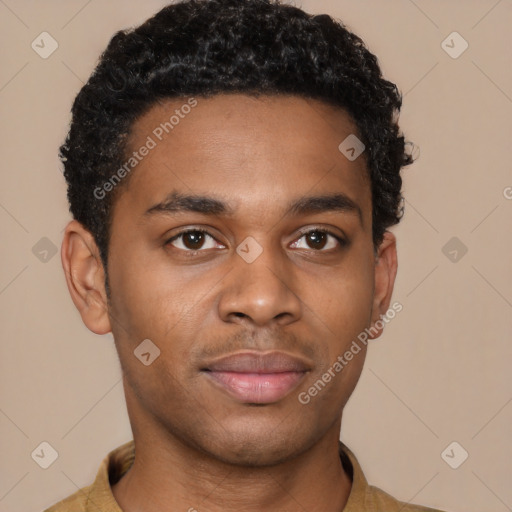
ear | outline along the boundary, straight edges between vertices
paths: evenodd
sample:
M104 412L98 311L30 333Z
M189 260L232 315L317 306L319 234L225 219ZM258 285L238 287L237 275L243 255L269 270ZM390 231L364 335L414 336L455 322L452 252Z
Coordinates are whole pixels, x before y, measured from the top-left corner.
M69 292L73 301L79 312L85 325L93 332L101 335L112 331L108 314L106 291L104 283L105 274L97 246L91 233L78 221L74 220L67 224L61 248L61 259Z
M379 327L374 324L388 311L394 286L397 269L396 237L390 231L385 231L383 239L378 249L378 253L376 257L374 283L375 283L374 294L371 318L371 324L370 339L376 339L382 334L383 326ZM379 322L379 325L384 322Z

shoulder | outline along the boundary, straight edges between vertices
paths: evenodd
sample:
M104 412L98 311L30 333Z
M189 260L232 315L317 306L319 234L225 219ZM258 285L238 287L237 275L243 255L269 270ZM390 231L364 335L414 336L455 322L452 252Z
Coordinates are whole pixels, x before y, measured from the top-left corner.
M381 489L369 484L355 455L345 444L339 441L339 449L343 467L352 480L352 488L344 512L361 512L359 511L376 512L443 512L443 511L400 501L395 498Z
M92 486L87 486L77 491L73 494L53 505L49 508L45 509L44 512L84 512L87 510L87 506Z
M403 502L396 499L384 491L374 486L370 485L367 488L365 495L365 504L368 510L386 510L386 512L444 512L440 510L429 508L424 506L416 505Z
M102 461L93 483L80 489L73 494L44 510L44 512L98 512L102 510L107 510L110 512L122 512L115 500L112 493L111 484L117 481L131 466L134 460L135 452L134 440L128 442L112 450L108 454Z

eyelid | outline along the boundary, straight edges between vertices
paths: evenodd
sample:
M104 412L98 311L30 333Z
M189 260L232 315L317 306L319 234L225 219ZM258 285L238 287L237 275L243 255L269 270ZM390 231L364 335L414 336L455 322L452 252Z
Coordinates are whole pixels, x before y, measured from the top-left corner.
M295 242L304 236L312 232L317 232L324 233L331 236L335 238L341 248L347 247L349 243L347 238L343 235L338 234L336 231L330 228L321 226L312 226L305 228L299 229L300 237L294 239L294 243ZM328 251L311 249L314 253L330 252Z
M320 225L316 226L312 226L305 228L301 228L297 231L303 236L311 232L320 232L325 233L331 235L336 238L346 241L345 238L344 233L343 235L338 233L334 230L328 227L324 227Z
M194 233L198 232L210 237L217 243L224 246L225 245L217 240L215 236L210 233L206 228L199 227L186 228L182 231L175 234L170 238L166 240L165 245L167 245L179 238L189 233ZM187 250L176 248L176 249L184 252L193 253L204 251L204 249L191 250L191 249Z

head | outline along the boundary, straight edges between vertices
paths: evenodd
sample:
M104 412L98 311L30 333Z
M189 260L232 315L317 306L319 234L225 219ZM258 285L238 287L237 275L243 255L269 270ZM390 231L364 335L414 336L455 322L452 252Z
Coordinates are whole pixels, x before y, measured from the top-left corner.
M400 220L401 168L413 162L397 124L401 98L396 86L383 78L376 58L347 27L326 15L312 16L297 8L268 0L189 0L166 7L139 27L115 33L90 79L74 101L70 131L61 151L73 220L67 227L62 248L62 259L70 292L86 326L98 335L112 331L123 371L128 408L136 442L142 425L170 434L174 441L232 463L257 465L274 464L307 449L341 421L341 413L360 376L366 347L306 406L297 398L324 374L362 331L373 325L389 308L397 266L395 237L387 229ZM262 401L236 396L211 374L224 356L243 353L291 358L302 368L288 391ZM143 350L148 366L134 355Z

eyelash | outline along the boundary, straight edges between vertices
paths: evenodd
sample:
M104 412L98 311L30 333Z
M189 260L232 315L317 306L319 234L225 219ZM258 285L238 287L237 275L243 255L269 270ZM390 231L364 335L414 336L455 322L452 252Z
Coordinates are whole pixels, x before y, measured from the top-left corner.
M341 248L347 247L348 243L345 239L340 236L332 231L326 228L314 228L312 229L308 229L300 232L300 237L295 240L298 241L303 237L311 233L317 233L326 234L331 236L336 239ZM170 244L177 239L187 234L192 233L200 233L205 234L216 240L207 230L200 228L194 228L192 229L187 229L175 235L164 243L166 246ZM186 253L190 256L193 256L198 253L204 251L204 249L193 250L187 249L189 250L180 249L176 249ZM331 252L329 251L310 249L313 251L318 253L327 252Z

